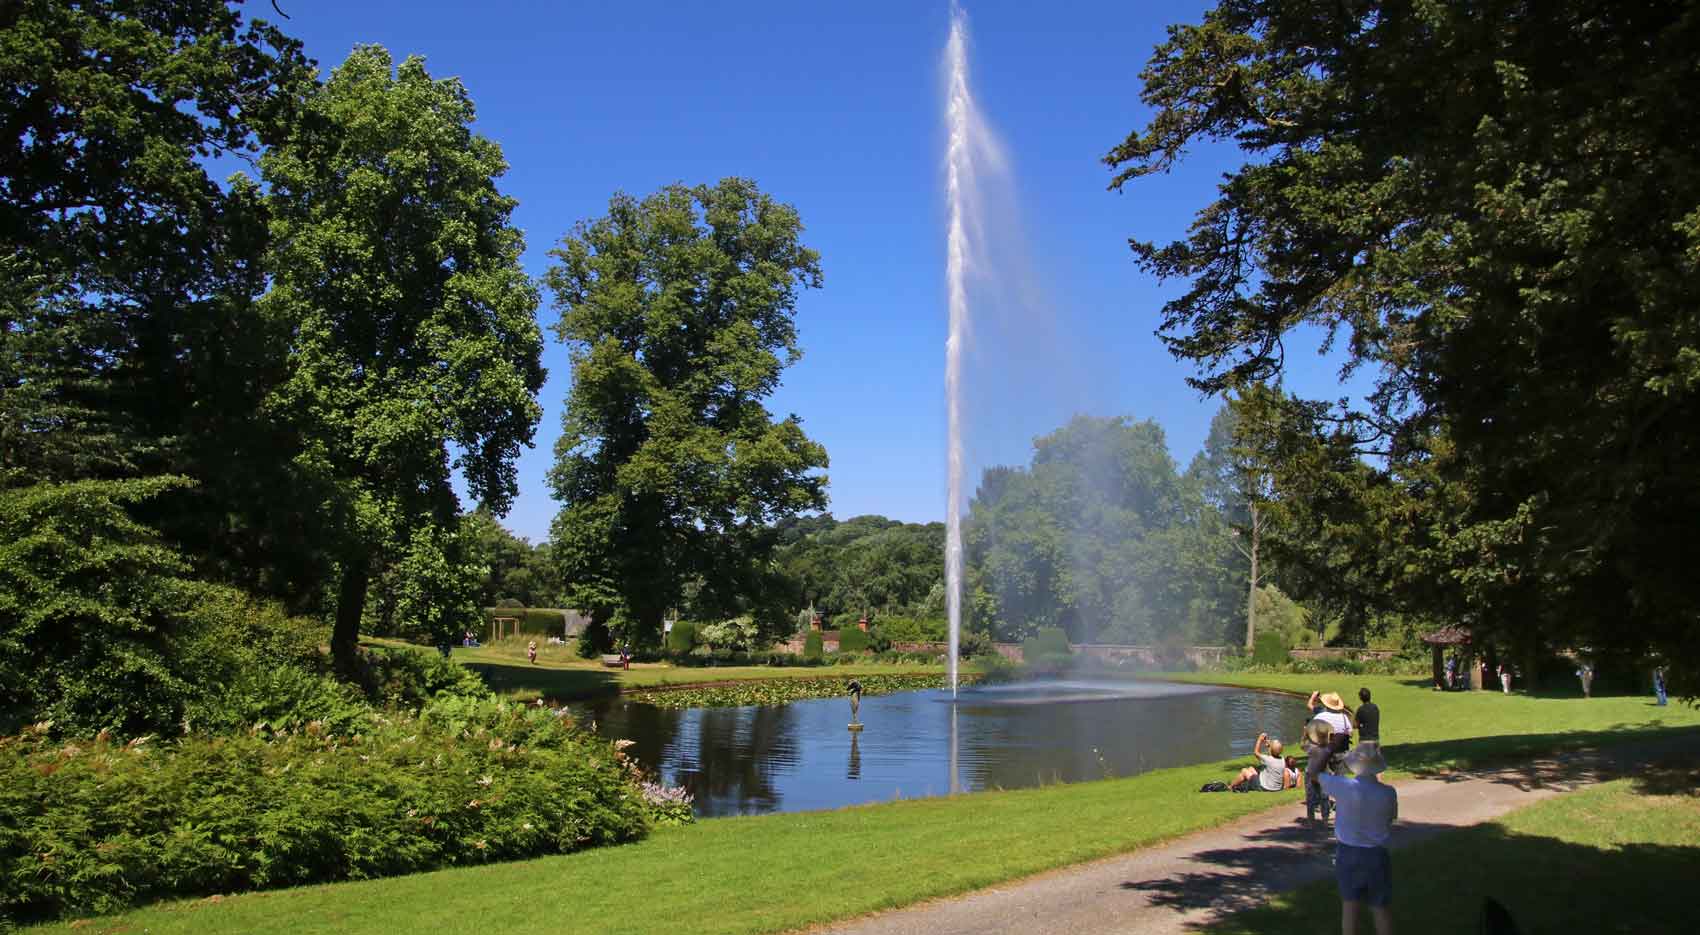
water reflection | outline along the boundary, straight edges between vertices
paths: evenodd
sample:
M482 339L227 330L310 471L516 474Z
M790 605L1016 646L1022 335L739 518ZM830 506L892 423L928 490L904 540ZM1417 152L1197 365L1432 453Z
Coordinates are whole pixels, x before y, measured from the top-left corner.
M1304 714L1301 702L1291 697L1156 683L1058 683L1019 690L967 689L953 705L946 690L866 697L860 709L861 733L846 731L842 699L797 702L787 705L671 710L613 699L573 706L606 736L634 740L628 753L668 781L691 790L700 816L809 810L898 798L1097 779L1248 754L1258 732L1296 736Z

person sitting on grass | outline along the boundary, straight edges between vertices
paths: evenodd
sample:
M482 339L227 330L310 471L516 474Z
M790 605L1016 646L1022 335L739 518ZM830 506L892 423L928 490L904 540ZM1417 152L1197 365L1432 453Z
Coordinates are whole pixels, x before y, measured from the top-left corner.
M1368 903L1377 935L1392 935L1390 904L1392 893L1391 863L1388 848L1392 823L1398 816L1397 791L1392 787L1381 783L1377 777L1387 766L1377 746L1357 748L1347 755L1344 762L1355 778L1338 777L1324 772L1319 779L1325 793L1335 800L1336 876L1342 903L1342 935L1356 935L1360 905Z
M1261 766L1244 767L1230 787L1236 791L1244 789L1278 792L1290 787L1287 774L1291 759L1282 760L1283 744L1278 740L1271 740L1266 733L1260 733L1254 745L1253 754ZM1263 752L1266 740L1269 746L1269 754Z

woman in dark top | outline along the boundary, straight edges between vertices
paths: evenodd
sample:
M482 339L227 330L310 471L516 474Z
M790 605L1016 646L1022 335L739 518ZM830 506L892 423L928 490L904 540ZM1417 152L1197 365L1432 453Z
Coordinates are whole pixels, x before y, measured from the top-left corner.
M1360 688L1358 695L1362 703L1355 713L1360 743L1372 743L1379 746L1379 707L1371 702L1371 691L1367 688Z

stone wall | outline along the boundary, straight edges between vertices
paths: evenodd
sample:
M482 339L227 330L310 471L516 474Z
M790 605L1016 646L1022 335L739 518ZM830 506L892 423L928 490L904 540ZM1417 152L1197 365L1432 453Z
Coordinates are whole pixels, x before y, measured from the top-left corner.
M1167 668L1178 659L1183 659L1193 668L1204 668L1219 665L1224 655L1231 651L1229 647L1215 646L1164 647L1143 645L1103 644L1071 644L1072 652L1106 664L1144 668Z
M1328 659L1348 659L1356 661L1381 660L1392 658L1398 655L1398 650L1378 650L1341 647L1332 648L1305 648L1289 650L1289 657L1296 661Z

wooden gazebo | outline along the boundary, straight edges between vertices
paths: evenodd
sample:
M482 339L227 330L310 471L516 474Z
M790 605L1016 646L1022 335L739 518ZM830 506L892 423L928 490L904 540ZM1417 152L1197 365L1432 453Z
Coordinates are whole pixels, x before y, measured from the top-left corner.
M1460 647L1462 673L1472 689L1481 689L1479 667L1474 664L1471 648L1472 640L1469 630L1458 626L1447 626L1422 637L1422 641L1432 647L1432 673L1435 686L1444 685L1444 674L1443 655L1446 647Z

